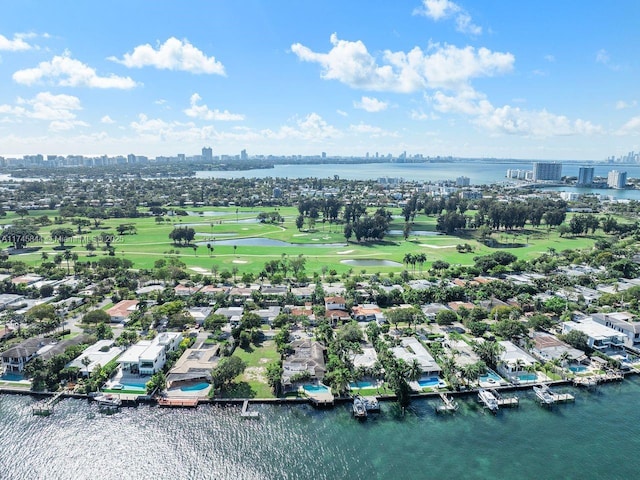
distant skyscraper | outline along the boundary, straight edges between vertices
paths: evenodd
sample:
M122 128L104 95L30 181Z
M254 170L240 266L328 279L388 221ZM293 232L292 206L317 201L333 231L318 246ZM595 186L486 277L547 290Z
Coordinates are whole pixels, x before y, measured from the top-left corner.
M579 170L578 177L576 185L582 187L588 187L592 185L594 176L594 167L580 167Z
M240 158L242 160L246 160L248 159L248 155L245 148L241 151Z
M533 181L560 181L562 176L562 163L533 162Z
M321 155L322 159L326 159L327 154L325 153L327 152L321 152Z
M465 187L470 186L470 178L465 176L461 176L456 178L456 185L461 187Z
M622 172L617 170L613 170L608 173L607 181L607 185L611 188L617 189L621 189L625 188L627 179L627 172Z
M212 148L210 147L203 147L202 150L202 159L206 161L212 161L213 157L212 152Z

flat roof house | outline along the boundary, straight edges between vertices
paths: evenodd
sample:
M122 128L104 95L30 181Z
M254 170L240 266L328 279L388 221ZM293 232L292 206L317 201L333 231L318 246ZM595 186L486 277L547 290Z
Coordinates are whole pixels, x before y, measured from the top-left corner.
M143 340L138 342L127 349L117 360L123 370L128 371L134 374L147 375L151 375L161 370L165 365L167 358L167 353L177 349L182 339L182 334L179 332L164 332L155 337L153 340Z
M431 355L419 341L413 337L404 337L400 339L401 346L391 348L390 350L396 358L401 359L410 364L415 360L418 361L422 370L423 376L429 376L438 375L442 370Z
M567 333L573 330L577 330L586 334L588 338L587 343L589 347L601 351L605 351L611 348L618 349L622 349L627 335L623 333L596 322L590 318L578 322L569 321L562 324L562 332Z

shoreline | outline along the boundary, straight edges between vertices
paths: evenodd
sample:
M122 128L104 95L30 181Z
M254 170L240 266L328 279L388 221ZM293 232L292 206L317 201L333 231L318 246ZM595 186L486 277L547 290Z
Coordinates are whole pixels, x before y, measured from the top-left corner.
M308 404L320 409L329 409L338 404L344 404L353 401L353 396L335 396L332 404L315 405L311 398L303 398L299 397L291 398L197 398L197 404L188 406L195 407L202 405L219 405L242 406L245 401L251 404L276 405L291 405ZM59 394L61 399L84 399L90 402L94 401L94 397L89 394L82 394L70 392L38 392L16 388L6 387L0 387L0 394L39 397L53 397ZM534 386L541 383L550 387L559 386L571 386L574 382L568 379L518 385L510 385L496 386L491 389L500 392L515 392L529 390ZM480 387L460 391L444 390L443 391L414 393L410 395L412 399L427 399L431 398L438 399L442 393L456 398L462 398L478 394ZM157 396L151 397L145 395L123 401L128 405L134 405L145 404L174 409L184 409L186 405L177 404L173 405L169 404L161 405ZM388 402L397 400L396 395L375 395L376 399L381 402ZM635 375L640 372L628 372L622 379L602 381L596 385L610 383L617 381L623 382L627 375ZM184 399L175 398L177 402Z

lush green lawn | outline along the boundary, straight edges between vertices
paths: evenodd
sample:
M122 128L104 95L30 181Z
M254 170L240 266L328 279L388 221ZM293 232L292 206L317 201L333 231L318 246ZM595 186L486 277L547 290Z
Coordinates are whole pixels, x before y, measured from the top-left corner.
M78 255L80 261L94 261L106 254L96 239L103 231L115 234L117 225L128 223L135 224L137 234L118 236L112 245L117 257L130 259L136 268L152 268L158 258L176 256L194 271L210 271L215 264L219 272L236 268L240 275L246 271L258 275L267 261L277 259L286 254L291 257L305 255L307 273L319 272L326 266L340 274L350 270L359 273L398 273L408 267L401 262L407 253L424 253L428 259L422 269L427 270L433 261L442 260L454 265L472 265L474 256L488 254L499 250L508 251L520 258L532 259L553 249L558 253L563 250L591 247L598 238L605 237L601 232L585 237L560 237L556 232L543 227L513 234L496 232L491 236L502 248L491 248L479 242L473 235L462 237L443 235L418 236L412 235L406 240L400 235L388 235L383 243L371 244L346 243L341 226L318 223L314 231L299 230L295 227L296 207L283 207L277 211L286 219L282 225L263 224L255 222L260 209L250 209L220 208L200 209L204 215L164 217L170 221L156 222L155 216L132 219L110 219L103 221L99 228L85 227L82 234L77 234L66 242L66 247ZM48 236L52 228L70 228L77 233L77 227L68 222L41 228L39 232L44 238L43 243L31 243L28 247L37 247L36 251L11 258L32 265L38 265L42 260L43 251L51 258L64 250ZM195 229L198 248L175 246L168 237L174 226L189 226ZM436 218L421 214L416 216L412 231L434 231ZM291 246L244 246L241 241L248 238L263 238L289 242ZM352 266L341 262L345 260L388 260L398 263L394 266ZM458 253L456 246L467 242L474 250L470 253ZM391 229L402 231L404 219L394 218ZM46 214L53 220L57 212L40 211L31 213L32 218ZM92 254L84 246L90 240L99 248ZM10 212L0 223L9 224L17 218ZM221 245L219 241L229 241L229 245ZM213 246L213 252L207 248L207 242ZM205 211L216 216L204 216ZM338 244L331 246L316 246L323 244ZM416 267L416 274L420 274L420 268ZM392 209L395 215L400 212L396 209ZM270 207L261 211L270 212Z
M250 349L246 350L239 347L235 349L233 355L242 359L247 365L245 372L237 377L234 382L235 386L230 389L226 392L226 397L257 398L275 398L266 379L266 366L271 362L280 359L280 354L277 352L274 341L265 341L261 346L257 347L252 345Z

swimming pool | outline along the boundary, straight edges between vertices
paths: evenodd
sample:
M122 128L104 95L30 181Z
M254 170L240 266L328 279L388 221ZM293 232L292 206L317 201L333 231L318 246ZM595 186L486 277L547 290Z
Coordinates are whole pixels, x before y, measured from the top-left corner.
M533 373L522 373L517 375L518 379L523 382L532 382L537 380L537 374Z
M356 389L371 388L375 388L376 386L373 382L369 381L360 381L356 382L351 382L349 385L350 389Z
M303 389L308 392L313 393L329 393L329 388L323 385L319 385L307 384L308 385L303 385Z
M205 382L201 382L196 384L184 386L179 388L182 391L196 391L203 390L209 387L210 385L209 383Z
M137 391L146 392L146 383L125 383L121 382L112 385L110 389L113 390L120 390Z
M426 388L438 386L440 385L440 379L437 377L429 377L429 378L418 380L417 384L419 384L421 388Z
M571 365L573 366L569 366L569 370L575 373L581 373L587 371L587 368L588 367L580 365L576 366Z
M502 381L502 378L495 373L494 372L490 371L478 377L479 382L484 383L491 383L498 382L498 383Z
M20 381L24 380L23 376L22 375L17 373L6 372L0 376L0 380L17 382Z

